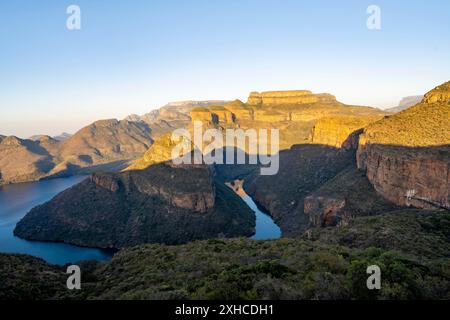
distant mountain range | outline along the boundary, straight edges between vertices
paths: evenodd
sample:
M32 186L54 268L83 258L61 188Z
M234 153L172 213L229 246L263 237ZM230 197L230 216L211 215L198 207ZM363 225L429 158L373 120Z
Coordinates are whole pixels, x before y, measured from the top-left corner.
M59 135L51 137L49 138L51 138L58 141L63 141L68 139L73 135L65 132ZM38 141L44 138L48 137L50 136L44 135L35 135L28 138L29 140Z
M385 111L393 113L396 113L404 110L421 102L424 97L423 95L418 95L416 96L410 96L402 98L402 100L400 101L398 106L393 108L385 109Z
M214 125L213 117L226 126L250 128L270 127L276 125L283 133L281 137L281 148L288 148L296 143L310 142L311 131L316 121L325 116L371 116L372 121L387 114L379 109L364 107L348 106L337 101L334 96L327 94L314 94L307 90L278 92L251 93L246 104L238 100L231 102L220 100L173 102L142 116L132 115L121 121L113 119L97 121L70 136L66 134L57 137L35 136L29 139L21 139L13 136L0 138L0 184L32 181L50 177L57 177L103 169L119 169L127 166L129 162L142 155L155 140L178 128L188 128L193 120L203 120ZM14 161L17 156L20 160ZM361 123L355 126L361 127Z

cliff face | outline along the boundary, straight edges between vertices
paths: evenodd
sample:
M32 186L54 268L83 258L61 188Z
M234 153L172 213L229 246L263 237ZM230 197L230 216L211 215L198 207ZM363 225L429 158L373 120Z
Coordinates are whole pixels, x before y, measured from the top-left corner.
M317 144L323 144L339 148L343 147L345 142L347 142L347 146L352 147L356 145L355 141L351 141L351 135L371 123L381 119L383 117L381 116L362 116L358 117L352 116L344 116L326 117L322 118L317 122L312 130L311 137L312 143Z
M245 179L244 188L249 195L260 205L268 211L282 230L283 236L299 236L309 228L311 215L305 212L305 202L307 197L343 170L354 164L354 150L339 149L321 145L297 145L288 150L283 150L280 154L280 170L275 176L258 176ZM340 197L333 197L340 201L345 198Z
M61 193L50 201L31 210L17 225L14 234L26 239L63 242L79 245L106 248L120 248L145 243L156 243L177 244L199 239L245 236L254 234L255 218L253 213L244 202L223 184L214 182L210 169L205 166L179 166L175 168L165 164L156 164L144 170L135 170L118 173L109 173L95 174L81 183Z
M363 216L375 215L393 210L398 208L394 204L386 200L378 194L370 183L365 174L353 166L350 166L341 172L318 188L318 189L305 198L304 203L304 212L309 218L309 227L315 227L342 226L347 224L355 218Z
M385 145L376 145L366 144L359 147L358 154L358 164L359 168L365 170L367 176L373 185L375 189L387 199L399 205L413 206L420 208L435 208L441 206L450 208L450 146L422 148L417 148L397 147Z
M329 94L316 94L306 90L299 90L295 91L273 91L260 93L254 92L249 95L247 104L237 100L221 106L214 106L191 109L190 116L193 121L201 121L205 127L217 126L222 128L263 129L277 128L280 133L280 149L287 149L296 144L315 142L339 147L352 132L389 114L378 109L367 107L346 105L337 101L335 97ZM314 135L310 134L316 124L317 125ZM330 122L323 121L319 124L323 118L328 118ZM334 118L347 120L331 120ZM312 142L313 137L317 140Z
M361 136L357 156L358 167L365 170L368 178L378 192L388 199L399 205L410 205L421 208L439 207L449 207L450 179L450 129L449 125L450 113L450 81L427 93L421 103L395 115L382 120L367 127Z
M248 99L248 104L253 105L268 105L291 104L308 104L322 102L336 102L336 98L329 94L314 94L310 91L306 90L295 90L291 91L273 91L258 93L260 92L252 92Z

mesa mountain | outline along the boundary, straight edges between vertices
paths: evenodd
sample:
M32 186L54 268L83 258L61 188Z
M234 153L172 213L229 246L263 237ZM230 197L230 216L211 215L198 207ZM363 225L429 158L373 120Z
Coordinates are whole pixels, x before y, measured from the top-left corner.
M393 113L396 113L404 110L421 102L424 97L423 95L418 95L416 96L410 96L402 98L398 106L391 108L385 109L385 111Z
M35 137L35 141L28 139L21 139L13 136L0 138L0 184L14 183L38 180L43 178L64 176L92 172L98 170L117 170L128 166L130 162L141 156L156 139L178 128L187 128L193 120L200 120L213 125L247 128L278 128L280 132L280 149L286 149L295 144L312 142L319 143L324 142L318 133L311 136L311 131L317 121L327 116L344 117L348 125L341 134L341 138L366 124L381 118L388 113L373 108L349 106L337 101L334 96L327 94L314 94L309 91L279 91L260 93L251 93L246 104L238 100L232 102L222 101L190 101L171 103L159 109L143 116L132 115L123 120L100 120L82 129L66 140L62 141L46 136ZM330 142L338 145L341 140Z

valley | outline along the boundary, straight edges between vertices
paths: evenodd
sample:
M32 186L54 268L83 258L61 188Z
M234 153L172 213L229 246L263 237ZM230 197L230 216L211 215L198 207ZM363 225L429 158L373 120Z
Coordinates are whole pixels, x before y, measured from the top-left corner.
M158 111L144 116L131 116L126 120L100 120L60 143L44 138L35 143L12 137L0 137L1 153L10 157L27 155L20 164L35 171L30 172L14 171L16 166L4 157L0 166L3 181L15 182L71 175L93 170L89 177L30 209L14 228L14 235L28 241L52 242L66 245L119 250L109 261L85 261L79 263L87 279L83 292L70 292L57 287L64 277L62 268L29 256L13 254L0 254L0 272L7 278L12 272L15 280L8 280L0 293L29 297L28 292L20 291L31 269L35 280L28 291L41 290L43 298L76 299L415 299L448 297L450 285L448 274L450 253L449 214L450 87L448 82L426 93L420 103L394 114L368 107L343 104L330 94L315 94L308 90L252 92L246 102L233 101L169 104ZM205 127L223 132L229 129L279 129L279 170L273 175L261 174L262 163L214 163L178 164L173 162L172 151L177 142L170 137L176 125L192 133L197 120ZM371 264L381 265L388 274L380 291L368 291L363 287L366 267ZM240 150L247 161L251 155L249 146L244 144ZM196 144L191 141L188 156L195 152ZM225 153L230 144L213 151ZM69 159L55 165L54 159ZM56 173L57 166L67 168Z

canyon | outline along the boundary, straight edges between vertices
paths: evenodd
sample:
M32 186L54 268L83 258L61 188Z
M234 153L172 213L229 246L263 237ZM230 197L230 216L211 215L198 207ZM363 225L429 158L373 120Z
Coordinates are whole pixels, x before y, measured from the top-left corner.
M305 90L298 91L251 93L246 104L238 100L217 105L190 104L185 110L176 104L170 106L172 121L162 121L164 112L155 113L158 134L152 135L152 123L136 117L120 121L108 120L95 123L91 130L106 132L120 131L123 145L130 139L136 144L122 148L129 160L114 170L96 170L85 180L59 194L51 200L32 209L16 226L14 234L27 240L52 241L90 247L119 249L110 262L80 262L89 290L82 293L63 291L57 286L65 277L62 269L29 256L0 254L0 272L6 275L6 287L0 291L26 297L37 289L43 297L60 299L123 298L172 299L282 299L415 298L448 296L448 278L443 270L448 269L449 216L448 212L450 119L449 82L429 91L420 103L394 114L372 108L344 105L328 94L315 94ZM272 176L260 175L261 163L175 165L171 160L171 151L177 141L172 140L170 128L177 123L190 132L194 121L201 121L209 128L224 130L231 128L276 128L280 130L279 172ZM237 239L255 234L255 214L233 190L252 197L256 206L271 216L281 230L282 238L266 241ZM60 142L48 137L39 137L35 144L12 137L0 136L2 146L40 155L32 160L43 165L52 160L45 153L39 154L36 145L58 150ZM375 262L400 271L394 276L386 273L381 291L369 292L361 287L361 277L366 277L366 265ZM110 148L112 139L103 138L80 146L96 145L92 158L101 163L100 155L118 160L119 148ZM128 133L128 125L148 132L138 144ZM21 289L28 279L30 269L37 285L26 292Z
M353 218L376 215L410 206L429 209L446 208L448 204L448 129L445 125L449 115L447 89L447 83L425 95L422 103L394 115L387 114L377 109L343 105L330 94L314 94L309 91L298 91L251 93L247 103L235 101L216 106L199 106L194 104L181 108L179 104L169 105L172 111L181 112L186 130L192 130L194 121L201 121L209 127L224 130L228 128L271 127L280 128L280 142L286 147L279 152L280 171L273 176L264 176L259 173L260 164L226 165L174 165L171 160L171 151L176 143L169 133L159 136L144 153L121 172L96 172L79 186L75 186L49 202L32 210L16 227L15 234L27 239L61 241L80 245L106 248L127 246L146 242L181 243L196 239L220 236L250 235L254 227L249 210L236 195L227 192L225 183L243 179L245 192L262 208L268 212L279 226L284 236L300 236L311 228L347 225ZM96 126L115 126L121 122L101 121ZM91 216L99 221L97 225L87 224ZM120 228L105 221L122 221ZM132 125L144 126L143 120L139 120ZM3 138L2 143L11 144L10 138ZM114 239L107 234L123 234ZM219 231L232 221L225 232ZM167 233L169 226L175 230L172 234ZM133 153L136 149L130 148L126 153ZM239 214L231 208L240 208ZM104 236L96 236L94 230ZM295 116L301 114L307 119Z

